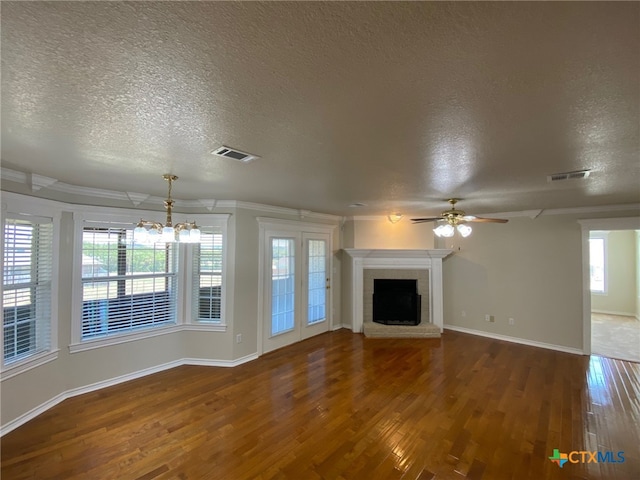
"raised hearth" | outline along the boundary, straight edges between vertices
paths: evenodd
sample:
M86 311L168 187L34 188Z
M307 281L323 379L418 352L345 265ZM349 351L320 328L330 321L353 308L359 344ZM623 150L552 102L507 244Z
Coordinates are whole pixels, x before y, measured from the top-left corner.
M375 338L440 338L441 332L439 327L430 323L423 322L418 325L385 325L372 322L364 322L363 327L363 332L366 337Z

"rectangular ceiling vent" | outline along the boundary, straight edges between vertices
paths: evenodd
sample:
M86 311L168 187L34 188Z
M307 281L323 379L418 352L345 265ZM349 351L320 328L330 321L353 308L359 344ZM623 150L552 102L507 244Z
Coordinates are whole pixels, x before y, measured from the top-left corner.
M212 154L244 163L248 163L261 157L255 155L225 146L223 146L211 152Z
M589 176L590 170L587 169L585 170L574 171L561 173L552 174L547 177L547 182L553 182L569 180L574 179L584 179Z

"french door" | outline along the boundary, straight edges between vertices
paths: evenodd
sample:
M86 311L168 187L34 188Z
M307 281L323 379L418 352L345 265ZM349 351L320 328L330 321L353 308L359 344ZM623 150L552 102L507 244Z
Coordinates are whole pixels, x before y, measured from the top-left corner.
M329 330L330 292L331 279L329 266L330 252L330 235L326 233L298 231L294 229L284 230L265 230L263 237L262 272L262 347L263 354Z

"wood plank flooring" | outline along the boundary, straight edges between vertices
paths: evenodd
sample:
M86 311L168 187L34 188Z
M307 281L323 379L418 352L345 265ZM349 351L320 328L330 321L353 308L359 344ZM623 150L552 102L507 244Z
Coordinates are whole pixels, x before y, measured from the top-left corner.
M401 479L405 480L458 479L635 479L640 472L640 365L594 356L589 358L446 331L441 339L371 339L343 330L315 337L235 368L184 366L67 400L2 438L2 480L33 479L223 479L228 480L265 479ZM624 452L624 463L565 463L562 468L549 459L555 448L564 453L575 451Z

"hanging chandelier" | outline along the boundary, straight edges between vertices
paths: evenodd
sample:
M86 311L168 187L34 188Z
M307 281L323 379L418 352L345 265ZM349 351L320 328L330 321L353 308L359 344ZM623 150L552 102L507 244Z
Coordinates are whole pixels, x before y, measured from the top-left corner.
M164 225L162 223L141 219L137 224L134 230L134 241L142 243L154 243L158 242L171 243L175 242L186 243L200 243L201 232L195 222L183 222L173 225L172 220L172 210L174 202L171 197L172 183L178 179L177 175L168 174L164 174L163 177L168 183L168 195L164 203L165 208L167 212L166 221Z

